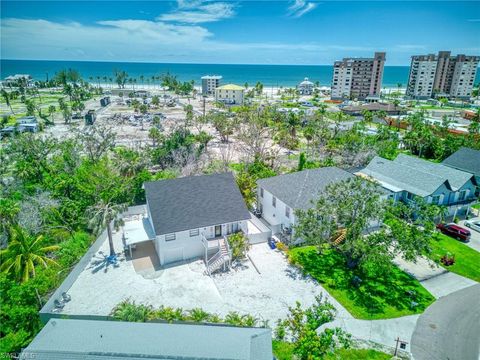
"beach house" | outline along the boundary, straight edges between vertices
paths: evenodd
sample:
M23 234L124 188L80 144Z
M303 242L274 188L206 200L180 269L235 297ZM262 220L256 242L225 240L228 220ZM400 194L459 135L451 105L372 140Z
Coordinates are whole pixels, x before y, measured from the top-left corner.
M251 215L246 206L242 196L231 173L212 174L149 182L145 182L144 186L146 195L148 220L154 233L153 242L161 264L162 265L195 258L204 258L208 262L212 252L227 251L229 247L226 236L239 231L248 232L248 221Z
M295 225L295 210L305 210L314 206L320 194L329 185L336 182L347 180L354 177L354 175L346 171L336 167L324 167L326 168L311 169L258 180L257 183L257 207L261 213L262 219L268 223L271 229L273 234L278 234L291 235L293 226Z
M356 174L374 180L390 192L389 197L395 201L411 202L415 197L419 197L430 204L442 205L447 207L449 214L465 211L469 204L476 200L475 192L477 188L476 178L470 173L408 155L401 154L394 160L388 160L377 156L363 169Z
M315 87L314 83L310 81L309 80L306 76L303 81L297 85L297 89L300 95L310 95L312 94Z

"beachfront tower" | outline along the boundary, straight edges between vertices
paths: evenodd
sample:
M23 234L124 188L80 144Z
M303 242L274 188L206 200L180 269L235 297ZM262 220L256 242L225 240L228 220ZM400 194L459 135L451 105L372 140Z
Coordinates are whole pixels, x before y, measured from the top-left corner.
M331 98L334 100L353 99L364 100L371 98L379 97L381 89L384 67L386 56L386 52L376 52L373 58L345 58L340 61L335 61L332 81Z
M222 76L214 75L208 75L201 77L202 83L202 95L211 95L215 94L215 89L220 86L220 81L221 83Z
M478 65L480 60L480 56L469 56L461 54L452 56L450 51L440 51L437 55L433 54L412 56L409 78L406 95L410 98L415 99L426 99L434 97L443 97L452 98L469 99L471 95L476 75Z

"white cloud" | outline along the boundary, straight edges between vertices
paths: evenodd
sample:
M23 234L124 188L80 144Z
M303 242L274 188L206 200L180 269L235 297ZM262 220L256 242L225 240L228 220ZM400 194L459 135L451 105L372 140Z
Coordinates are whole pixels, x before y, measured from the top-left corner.
M288 15L292 17L297 18L301 17L316 8L318 4L313 2L307 2L304 0L295 0L295 1L292 5L288 7Z
M156 53L182 51L194 44L201 43L213 35L203 27L191 25L185 26L145 20L119 20L101 21L94 25L83 25L75 22L65 23L58 23L40 19L36 20L9 18L1 20L1 43L2 57L13 58L75 59L83 60L90 59L108 60L147 59L157 57Z
M189 1L179 0L177 6L178 8L173 12L163 14L157 17L157 20L162 21L169 21L193 24L213 22L233 17L235 14L234 5L226 2L205 3L202 1Z

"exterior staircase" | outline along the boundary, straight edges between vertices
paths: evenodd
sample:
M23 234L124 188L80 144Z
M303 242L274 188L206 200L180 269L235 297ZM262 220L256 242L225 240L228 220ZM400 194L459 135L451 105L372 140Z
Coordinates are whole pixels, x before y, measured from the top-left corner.
M336 237L332 242L333 247L334 246L337 246L342 243L345 239L347 231L345 230L347 229L341 229L337 232Z
M222 267L224 271L230 268L231 264L231 260L232 256L228 241L226 237L221 238L223 239L219 239L219 245L218 250L211 258L206 261L207 272L209 276L213 273L221 269Z

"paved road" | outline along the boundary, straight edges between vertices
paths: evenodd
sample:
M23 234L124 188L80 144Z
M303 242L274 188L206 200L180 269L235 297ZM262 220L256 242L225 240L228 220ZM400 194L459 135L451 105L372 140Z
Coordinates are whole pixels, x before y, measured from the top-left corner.
M477 231L473 229L469 228L464 225L465 221L462 221L458 224L471 232L471 238L469 243L466 243L466 245L479 252L480 252L480 232ZM480 218L476 217L478 218L473 218L469 220L471 221L475 221L480 220Z
M463 289L441 298L433 304L419 317L412 337L411 346L411 352L416 360L480 360L480 283L473 286Z

